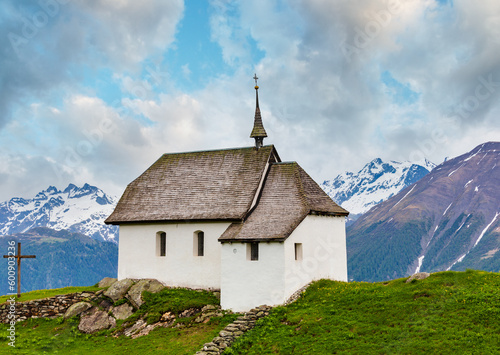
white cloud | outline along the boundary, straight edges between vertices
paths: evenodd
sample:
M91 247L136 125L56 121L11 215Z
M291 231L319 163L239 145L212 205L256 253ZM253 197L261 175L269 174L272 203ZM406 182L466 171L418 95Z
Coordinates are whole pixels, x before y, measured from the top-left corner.
M123 64L125 67L139 63L153 54L160 55L166 47L173 42L177 24L182 16L184 6L181 0L169 1L153 0L141 1L125 0L115 1L97 0L99 1L80 2L74 11L82 12L90 18L90 22L96 25L92 32L86 26L89 22L85 23L85 34L99 51L103 52L107 61L112 65Z
M48 36L55 35L52 46L58 67L51 66L49 58L33 66L25 85L17 87L40 98L31 88L50 91L49 78L53 77L56 86L69 88L61 105L45 99L34 100L36 105L18 108L15 121L11 121L0 134L0 154L12 165L23 157L27 167L36 160L45 172L53 163L61 169L63 181L95 183L116 193L165 152L233 147L253 144L249 136L253 120L254 107L253 72L259 76L261 110L268 135L265 144L275 143L283 160L296 160L317 180L332 178L345 170L355 171L375 157L400 160L415 158L421 153L438 164L446 156L458 155L485 141L498 139L500 132L498 125L500 81L499 47L500 3L494 0L478 2L455 0L452 6L431 0L360 0L354 1L300 0L289 2L259 0L250 2L211 1L211 38L220 45L224 61L232 66L233 74L210 78L207 88L191 92L179 92L178 86L166 74L161 86L140 75L146 60L156 64L164 50L175 43L175 30L184 10L181 2L164 2L100 1L73 4L63 32L63 22L54 24L55 32L48 28L41 43L51 43ZM111 67L124 95L118 106L107 103L92 92L80 89L81 81L66 76L72 64L86 62L98 68ZM381 81L384 72L417 94L411 103L398 102L399 89ZM255 46L265 55L257 64L251 58ZM99 133L99 126L110 120L113 130ZM182 69L189 80L196 80L187 63ZM79 164L72 163L71 150L80 154ZM481 99L476 88L486 80L493 84L480 90ZM344 51L346 44L351 46L351 56ZM23 182L21 175L30 172L26 169L16 175ZM15 186L13 177L5 186ZM138 94L138 88L143 88L147 94Z

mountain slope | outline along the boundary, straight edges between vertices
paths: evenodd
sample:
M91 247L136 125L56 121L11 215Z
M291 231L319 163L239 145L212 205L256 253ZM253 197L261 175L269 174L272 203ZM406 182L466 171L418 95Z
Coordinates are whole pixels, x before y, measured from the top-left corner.
M416 182L429 173L436 165L426 160L420 164L408 162L401 162L391 161L387 163L378 158L367 164L357 173L347 172L337 176L334 180L328 180L323 182L321 186L325 191L334 201L347 210L353 215L357 215L365 213L371 208L379 203L388 199L406 187Z
M112 198L96 187L86 184L80 188L70 183L65 190L61 191L52 186L45 190L40 192L32 199L14 198L0 204L0 234L5 235L25 232L34 227L49 227L56 230L66 229L84 234L95 239L117 241L118 227L105 225L104 221L113 210L117 200Z
M445 162L438 166L430 173L413 185L408 187L388 200L378 205L362 216L347 230L349 277L358 280L383 280L408 275L418 271L461 270L467 267L495 271L500 270L500 216L500 142L490 142L478 146L470 152Z
M36 227L25 233L0 237L0 247L7 252L8 241L22 242L22 255L36 254L36 259L23 259L21 266L22 273L21 286L21 293L33 290L71 286L85 286L94 284L105 277L116 277L117 271L118 248L117 243L98 241L82 234L69 232L65 230L57 231L43 227ZM0 294L8 294L8 284L5 282L0 284ZM8 259L2 259L3 270L7 270Z

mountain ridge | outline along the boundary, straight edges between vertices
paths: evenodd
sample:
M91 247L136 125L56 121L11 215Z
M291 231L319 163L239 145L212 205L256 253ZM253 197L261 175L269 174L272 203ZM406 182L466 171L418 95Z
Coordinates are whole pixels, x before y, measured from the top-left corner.
M393 161L385 162L379 158L375 158L364 166L360 171L356 173L348 172L342 173L332 180L326 180L320 185L323 189L337 204L346 209L353 215L360 215L368 211L379 203L384 201L393 196L406 187L411 185L419 180L430 172L436 165L426 159L422 162L403 162Z
M414 184L405 188L396 195L374 207L347 228L348 242L348 252L351 268L350 273L356 279L379 280L408 275L417 271L426 271L459 270L469 267L492 271L500 264L500 256L497 252L500 248L500 220L499 216L500 195L498 187L500 183L500 142L489 142L478 146L469 152L443 162L430 173Z
M95 239L117 242L118 238L118 227L105 225L104 221L113 210L116 203L116 198L107 195L99 188L86 184L80 187L70 183L62 192L54 186L50 186L36 194L32 199L14 197L7 201L0 203L0 234L6 235L26 232L35 227L47 227L57 230L67 229L73 232L79 232Z

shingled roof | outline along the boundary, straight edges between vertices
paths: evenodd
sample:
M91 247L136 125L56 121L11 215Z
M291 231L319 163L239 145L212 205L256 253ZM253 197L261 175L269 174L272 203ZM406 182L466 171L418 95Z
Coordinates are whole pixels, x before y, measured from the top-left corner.
M114 211L105 222L109 224L182 220L242 220L246 215L251 207L269 163L281 161L273 145L268 145L258 149L254 147L169 154L165 154L126 188Z
M337 205L296 162L290 163L278 163L272 164L264 185L258 204L245 221L232 223L218 240L222 242L237 241L255 241L270 240L281 241L286 239L308 214L320 214L338 216L348 216L348 212Z

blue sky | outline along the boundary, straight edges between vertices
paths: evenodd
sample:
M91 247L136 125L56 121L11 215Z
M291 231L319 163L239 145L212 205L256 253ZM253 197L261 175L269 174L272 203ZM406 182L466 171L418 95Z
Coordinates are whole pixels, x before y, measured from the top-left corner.
M68 183L97 185L113 195L120 195L124 188L163 153L246 146L254 144L250 138L255 104L253 74L259 75L259 95L264 124L269 136L263 143L275 144L283 160L296 160L318 183L345 171L356 171L373 158L414 161L426 158L436 163L463 153L484 142L499 139L500 83L500 4L497 0L472 1L400 0L349 0L160 1L6 0L0 10L0 166L0 201L16 196L29 197L53 184L62 190Z

